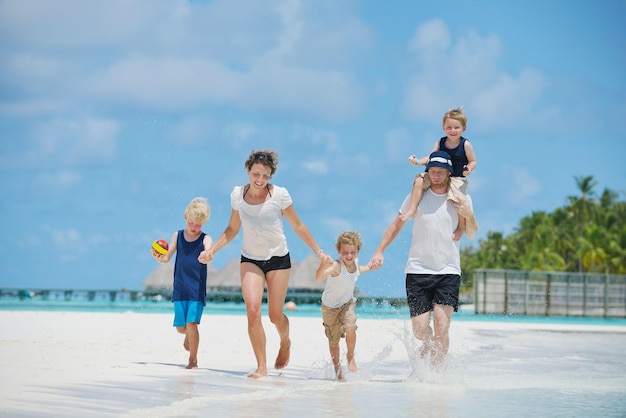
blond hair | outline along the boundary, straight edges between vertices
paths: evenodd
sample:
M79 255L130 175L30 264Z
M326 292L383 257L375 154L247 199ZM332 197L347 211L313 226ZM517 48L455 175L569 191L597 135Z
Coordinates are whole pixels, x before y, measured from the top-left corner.
M343 231L337 238L336 243L336 247L337 251L340 251L341 245L345 244L348 245L352 245L356 247L359 252L362 247L362 241L359 233L355 231Z
M202 224L206 223L210 216L210 207L206 199L202 197L196 197L188 204L185 210L185 218L192 221Z
M443 117L443 120L442 125L446 123L447 119L452 119L456 120L462 124L464 130L465 129L467 128L467 118L464 113L462 107L458 107L453 109L452 109L445 113Z

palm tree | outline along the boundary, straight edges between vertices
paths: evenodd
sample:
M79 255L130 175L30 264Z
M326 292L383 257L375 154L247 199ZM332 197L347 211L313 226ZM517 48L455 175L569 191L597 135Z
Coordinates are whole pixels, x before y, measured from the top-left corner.
M576 270L576 264L574 255L577 247L577 233L574 227L575 223L573 213L565 208L557 208L551 215L553 230L555 235L554 250L565 262L564 270L572 271Z
M537 225L534 231L532 240L524 253L520 256L521 265L521 269L525 270L546 271L559 271L563 269L566 264L564 260L555 250L557 242L557 237L555 229L549 218L545 218L543 222Z
M608 189L604 189L604 190L599 199L599 203L601 208L605 209L609 209L612 205L616 203L618 197L618 193L612 190Z
M578 230L579 238L583 238L584 224L588 221L592 221L592 214L593 216L595 202L592 200L595 195L594 189L597 183L593 178L593 176L585 176L581 175L575 178L576 183L581 195L578 197L570 197L570 200L573 205L575 217L578 225ZM582 251L580 245L577 250L578 256L578 271L583 272Z
M592 272L609 273L608 256L605 245L609 240L606 233L606 230L597 224L593 224L586 226L586 231L585 238L581 237L582 259L582 264L586 271Z
M486 239L480 240L478 251L470 247L465 249L461 258L465 281L464 286L472 286L469 273L475 269L502 269L593 272L613 274L626 274L626 201L619 199L626 195L623 191L618 193L606 188L597 199L593 190L596 184L592 176L579 176L576 180L581 196L567 196L567 204L551 213L537 211L521 219L518 226L513 233L507 236L500 232L488 232Z

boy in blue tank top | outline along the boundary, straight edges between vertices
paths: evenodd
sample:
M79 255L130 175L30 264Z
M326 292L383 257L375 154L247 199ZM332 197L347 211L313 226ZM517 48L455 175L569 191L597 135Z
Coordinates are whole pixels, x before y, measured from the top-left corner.
M448 191L448 200L457 203L467 195L467 182L466 178L476 168L477 162L473 147L469 141L462 136L467 126L467 119L461 107L449 110L444 114L442 128L447 135L436 142L431 152L444 151L450 155L453 168ZM430 187L430 183L425 173L420 173L415 177L411 194L409 210L401 217L403 221L407 221L415 216L418 205L423 195L423 191ZM459 224L451 239L456 241L460 240L465 230L465 221L463 217L459 217ZM419 166L428 164L429 156L418 158L413 155L407 159L411 164Z
M197 356L199 344L199 333L198 328L206 301L207 265L197 261L201 252L211 247L212 243L211 237L202 232L202 227L208 220L210 216L210 208L205 198L196 197L187 205L184 215L186 223L186 228L173 233L169 245L168 253L162 255L151 249L152 255L159 263L167 263L176 254L175 262L172 299L174 306L174 325L178 332L185 335L184 344L185 350L189 351L189 359L186 369L197 369Z

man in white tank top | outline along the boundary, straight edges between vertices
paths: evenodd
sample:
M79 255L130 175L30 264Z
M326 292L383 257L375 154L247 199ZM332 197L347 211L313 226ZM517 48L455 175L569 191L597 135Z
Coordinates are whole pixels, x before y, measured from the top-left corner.
M452 165L449 154L443 151L435 151L430 156L426 168L432 187L425 191L413 220L412 239L407 262L405 267L407 300L409 307L414 337L423 342L421 357L429 357L432 365L437 368L442 366L449 348L449 327L453 312L458 310L458 302L461 270L460 265L460 242L452 238L460 216L466 219L466 235L471 239L475 236L478 226L473 212L471 199L468 195L464 202L454 203L447 200L447 195ZM402 215L409 209L410 198L408 195L401 207L398 215L387 228L379 245L370 261L370 265L382 266L384 260L383 252L394 240L405 225ZM433 326L430 325L431 311L433 315Z

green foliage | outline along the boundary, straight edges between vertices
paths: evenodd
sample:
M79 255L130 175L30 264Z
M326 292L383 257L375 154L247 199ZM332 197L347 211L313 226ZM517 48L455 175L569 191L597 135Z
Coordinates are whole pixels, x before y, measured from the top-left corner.
M601 195L597 196L594 189L597 183L592 176L580 176L575 179L581 195L567 197L568 205L556 209L553 213L535 212L523 218L514 232L506 237L501 232L489 232L486 239L479 241L479 248L465 248L461 256L463 275L463 289L470 289L473 284L470 275L474 269L508 269L534 271L565 271L616 274L626 274L626 202L619 199L619 194L606 188Z

